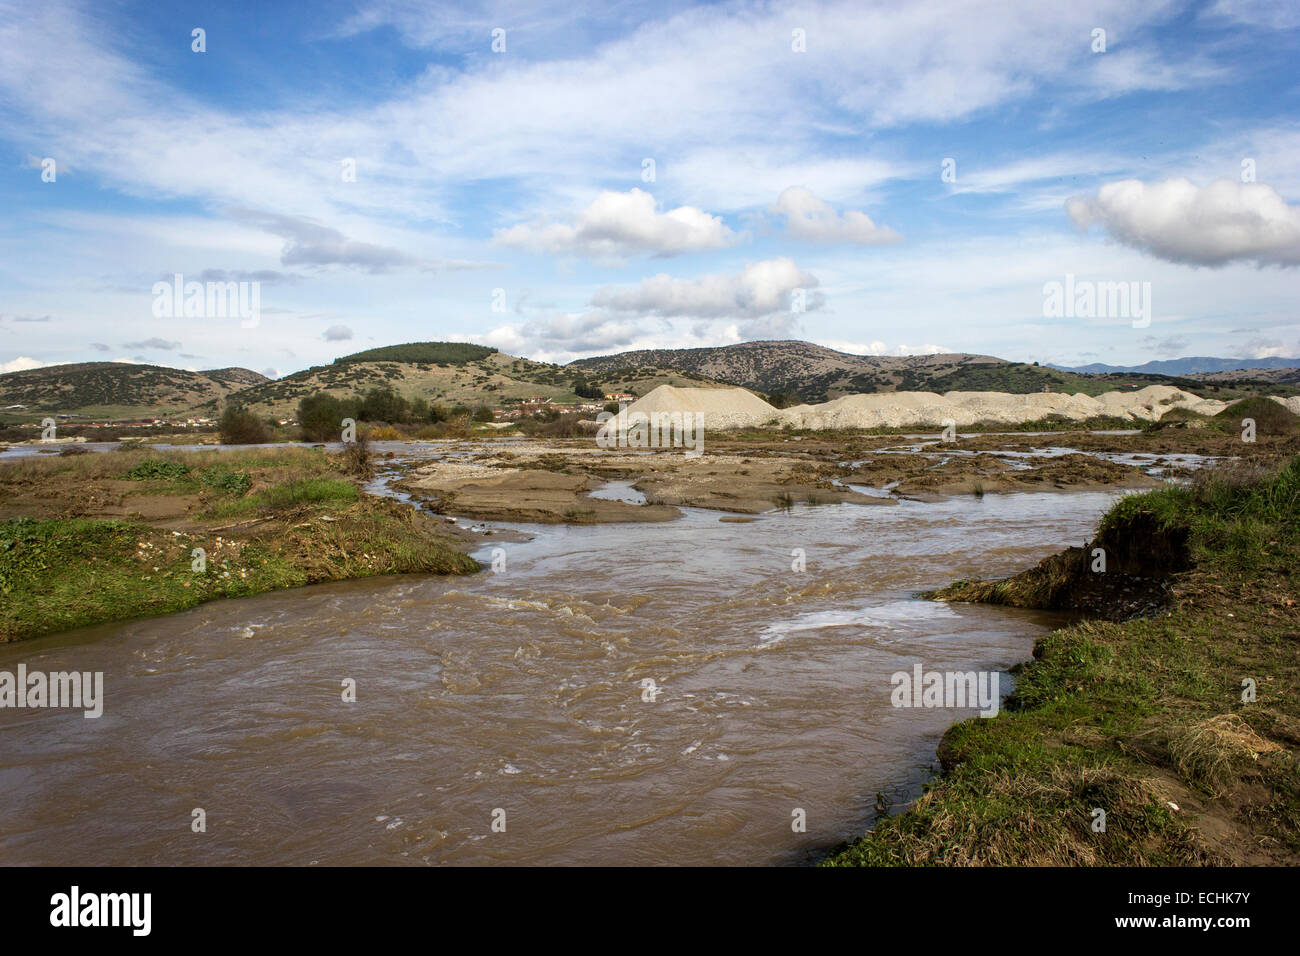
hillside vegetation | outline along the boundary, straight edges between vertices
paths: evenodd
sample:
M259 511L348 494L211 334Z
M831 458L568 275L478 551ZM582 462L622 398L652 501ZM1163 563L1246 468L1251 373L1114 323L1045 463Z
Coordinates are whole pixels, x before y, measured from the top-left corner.
M494 348L466 343L438 342L417 342L371 349L334 359L336 364L385 361L411 363L435 363L455 365L477 360L481 360L498 351Z
M167 417L205 413L214 418L225 398L239 390L268 381L266 377L247 369L229 368L200 372L158 366L108 362L96 362L51 366L0 375L0 406L26 405L25 413L11 414L5 417L32 418L32 413L71 414L116 418Z
M1021 394L1048 391L1092 395L1156 384L1173 385L1204 397L1228 401L1258 393L1262 386L1281 396L1300 394L1300 381L1282 370L1270 370L1268 379L1220 378L1197 380L1131 372L1092 375L966 353L899 357L856 355L801 341L766 341L715 348L644 350L578 360L562 366L508 355L486 346L452 342L415 342L364 350L273 380L244 368L229 368L195 372L155 366L103 362L56 366L0 375L0 404L27 407L0 414L0 423L32 420L37 414L56 413L106 419L202 417L216 418L228 400L266 418L292 418L301 399L321 392L341 400L379 388L392 390L409 401L495 407L537 398L563 405L602 400L607 391L643 396L659 386L690 387L738 386L766 396L777 407L830 401L845 395L902 392L994 391Z
M1226 400L1252 393L1248 383L1196 382L1159 374L1126 373L1085 375L1046 366L1006 361L990 356L961 353L898 357L855 355L800 341L765 341L713 348L637 351L578 360L567 366L605 377L630 374L643 367L668 368L772 396L776 404L821 403L852 394L912 391L994 391L1020 394L1047 391L1096 396L1107 391L1164 384L1192 390L1203 396Z

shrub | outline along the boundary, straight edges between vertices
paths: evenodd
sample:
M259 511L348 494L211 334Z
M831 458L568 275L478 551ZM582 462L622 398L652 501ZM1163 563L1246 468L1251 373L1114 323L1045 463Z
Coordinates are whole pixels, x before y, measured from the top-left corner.
M146 459L125 473L123 477L130 480L174 480L187 476L190 472L189 466L180 462L170 461L162 459Z
M237 496L242 496L250 490L253 481L247 471L230 471L210 469L203 473L200 479L203 484L209 487L228 492Z
M374 472L373 462L368 440L363 436L356 441L345 444L342 454L343 469L347 473L362 478L370 478Z
M362 399L357 417L369 422L403 423L410 417L410 404L403 396L388 388L375 387L369 390Z
M354 410L334 396L324 393L319 393L301 398L298 407L298 419L305 439L309 441L337 441L341 437L342 423L345 418L355 418Z
M270 435L268 426L252 412L234 405L228 405L221 416L218 427L220 442L224 444L261 444L269 441Z

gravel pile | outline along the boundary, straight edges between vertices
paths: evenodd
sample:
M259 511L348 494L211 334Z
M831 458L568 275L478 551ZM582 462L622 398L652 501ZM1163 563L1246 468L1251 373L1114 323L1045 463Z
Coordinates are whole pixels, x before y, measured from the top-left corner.
M1022 394L995 392L951 391L942 395L931 392L902 392L849 395L818 405L802 405L779 410L743 388L682 388L664 385L657 388L628 407L628 412L703 412L705 429L716 430L773 424L815 429L898 427L938 425L950 420L960 428L982 422L1016 424L1057 415L1077 421L1104 415L1135 421L1157 420L1173 408L1184 408L1203 415L1213 415L1227 406L1225 402L1208 400L1172 386L1154 385L1137 390L1112 391L1096 396L1047 392ZM1300 414L1300 398L1274 399Z

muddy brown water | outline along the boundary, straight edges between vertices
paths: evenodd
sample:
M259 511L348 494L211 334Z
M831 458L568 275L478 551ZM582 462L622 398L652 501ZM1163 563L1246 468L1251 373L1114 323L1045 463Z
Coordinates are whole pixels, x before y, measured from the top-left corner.
M396 577L339 583L210 604L165 617L101 626L0 648L0 669L103 671L104 715L96 721L67 710L0 709L0 863L14 864L804 864L872 825L877 791L897 807L914 798L933 773L935 747L944 729L973 710L894 709L889 675L918 663L936 670L1003 670L1030 657L1033 641L1061 619L1036 612L921 602L912 593L962 577L1006 575L1088 535L1114 494L1007 494L873 508L848 505L801 507L736 524L694 509L675 522L633 526L531 527L528 543L485 541L481 561L503 548L505 568L468 578ZM193 809L206 812L206 833L191 831ZM356 681L356 703L342 701L343 680ZM791 829L794 810L806 813L806 833ZM806 571L792 571L794 549L804 549ZM505 832L492 830L497 810L504 810ZM644 700L646 678L660 690Z

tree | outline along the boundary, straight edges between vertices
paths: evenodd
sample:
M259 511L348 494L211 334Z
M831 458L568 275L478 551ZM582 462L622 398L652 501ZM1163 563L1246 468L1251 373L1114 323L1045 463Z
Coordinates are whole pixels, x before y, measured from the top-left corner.
M362 399L358 416L365 421L374 422L401 423L408 419L410 412L410 403L402 396L388 388L376 387L369 390Z
M261 444L270 441L270 431L266 424L250 411L235 405L226 405L218 425L219 440L223 444Z
M297 417L306 440L319 442L340 440L344 418L357 417L337 398L326 393L319 393L302 398L299 403Z
M494 420L494 415L493 411L489 406L481 405L474 411L472 420L476 422L490 422Z
M574 393L582 398L591 399L598 399L602 398L604 393L601 387L590 385L585 377L580 376L574 379L572 386Z

